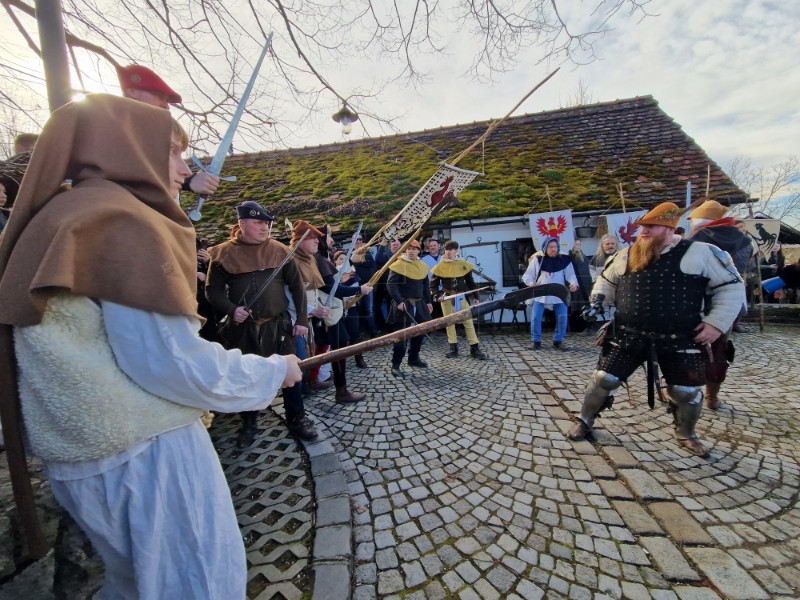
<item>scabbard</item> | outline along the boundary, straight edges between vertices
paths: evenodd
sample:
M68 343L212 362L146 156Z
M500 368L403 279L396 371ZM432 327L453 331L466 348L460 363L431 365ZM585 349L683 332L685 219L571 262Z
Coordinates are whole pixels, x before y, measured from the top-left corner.
M651 410L655 405L655 396L657 389L660 397L659 378L659 371L658 367L657 356L654 345L650 343L647 350L646 371L647 369L647 390L648 404Z

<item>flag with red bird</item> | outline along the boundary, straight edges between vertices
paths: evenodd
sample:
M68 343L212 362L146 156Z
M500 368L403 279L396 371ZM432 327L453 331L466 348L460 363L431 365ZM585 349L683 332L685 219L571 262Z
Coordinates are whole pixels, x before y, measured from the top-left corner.
M571 249L575 239L571 210L562 210L530 215L530 226L535 245L537 250L541 250L545 240L552 238L558 239L560 252L566 253Z

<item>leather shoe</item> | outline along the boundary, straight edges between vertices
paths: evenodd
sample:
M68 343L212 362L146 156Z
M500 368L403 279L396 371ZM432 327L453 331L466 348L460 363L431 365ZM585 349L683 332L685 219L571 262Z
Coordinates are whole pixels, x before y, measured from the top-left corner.
M412 367L423 368L427 368L428 364L424 361L418 357L412 358L414 359L409 358L408 363L408 365Z
M531 350L537 350L541 349L541 342L533 342L531 346L530 347Z
M391 373L394 377L399 378L403 378L406 376L404 372L397 366L393 366L391 369Z
M366 398L366 394L354 392L349 391L346 387L337 389L335 396L335 402L338 404L350 404L359 402Z
M300 415L287 422L287 428L292 435L304 441L312 441L318 437L318 433L312 421L303 412Z
M703 445L699 440L695 439L678 439L678 443L686 449L692 454L699 457L704 458L708 457L711 451Z
M333 381L331 380L321 381L317 380L313 380L308 382L308 384L304 386L309 392L313 393L327 389L333 386Z
M356 355L355 358L355 363L358 368L364 369L368 368L368 366L363 357L363 355Z
M584 440L588 436L592 429L582 420L578 419L576 423L569 431L567 435L568 438L575 441L579 441Z

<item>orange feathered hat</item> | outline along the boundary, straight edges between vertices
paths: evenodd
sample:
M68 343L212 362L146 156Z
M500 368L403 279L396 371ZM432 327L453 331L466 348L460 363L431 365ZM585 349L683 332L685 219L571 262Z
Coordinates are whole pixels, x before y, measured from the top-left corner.
M636 222L636 225L643 226L663 226L676 229L684 211L675 204L671 202L666 202L657 206Z

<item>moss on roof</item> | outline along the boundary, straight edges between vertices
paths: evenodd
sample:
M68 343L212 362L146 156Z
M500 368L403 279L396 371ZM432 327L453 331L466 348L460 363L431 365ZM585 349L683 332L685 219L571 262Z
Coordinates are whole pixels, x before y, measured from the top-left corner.
M444 224L457 220L522 215L538 204L537 210L546 210L545 187L549 190L554 209L570 208L576 211L606 208L618 202L617 183L623 183L628 204L648 207L667 200L683 202L687 180L692 180L695 189L705 189L706 169L711 165L711 195L724 203L739 202L747 198L691 138L648 97L644 97L520 116L509 120L494 132L484 146L464 158L457 166L484 173L459 195L459 205L440 214L433 223ZM237 155L226 159L224 174L238 177L235 183L222 183L218 193L207 200L197 234L214 242L223 240L234 221L234 206L245 199L258 201L277 217L276 230L280 234L285 218L329 223L350 232L363 218L367 231L374 231L397 213L435 171L439 162L460 152L486 131L489 121L414 133L307 148ZM184 195L183 204L188 210L197 201L193 195Z

